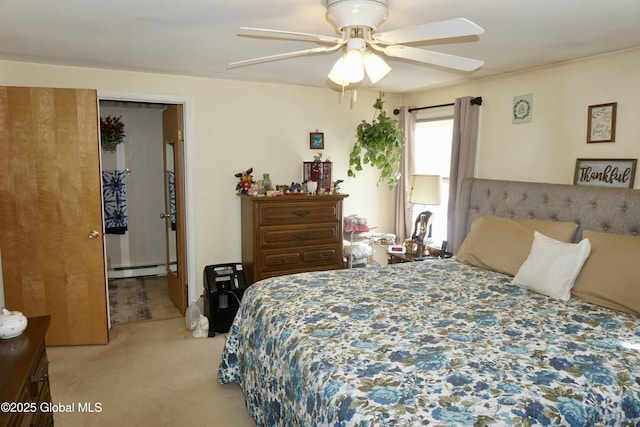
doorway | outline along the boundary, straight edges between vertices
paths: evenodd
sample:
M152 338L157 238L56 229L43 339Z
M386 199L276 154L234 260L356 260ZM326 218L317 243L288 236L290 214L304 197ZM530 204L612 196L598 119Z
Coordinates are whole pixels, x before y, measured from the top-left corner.
M157 99L144 101L100 96L99 105L100 118L116 118L124 124L124 141L113 151L101 150L101 163L103 179L112 179L115 173L121 178L124 190L125 210L115 212L122 226L110 228L107 195L105 190L105 249L109 292L114 301L123 292L133 291L135 296L124 300L139 301L141 292L145 300L161 311L160 316L166 316L167 308L172 305L157 298L172 299L174 305L183 315L187 304L187 251L185 245L186 232L184 219L186 207L182 190L179 191L181 198L177 199L180 222L176 225L176 191L169 193L169 184L177 183L182 189L185 181L181 146L179 156L172 152L168 159L166 146L182 144L182 104L163 102ZM116 317L122 318L121 313L150 314L148 308L123 307L118 305ZM169 126L178 136L167 135L167 116L179 118L171 121ZM126 291L110 287L117 281ZM181 264L179 277L175 269ZM145 288L150 292L147 299ZM172 180L168 179L167 174L171 174ZM159 295L158 288L164 289Z

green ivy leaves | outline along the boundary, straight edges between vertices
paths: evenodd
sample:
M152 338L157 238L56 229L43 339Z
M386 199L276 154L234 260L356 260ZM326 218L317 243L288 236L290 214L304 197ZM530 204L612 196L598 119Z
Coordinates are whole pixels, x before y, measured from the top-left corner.
M375 168L380 169L381 173L378 183L384 182L393 190L400 176L400 163L404 141L404 136L402 130L398 128L398 121L388 116L383 109L382 93L376 100L373 106L378 113L376 118L370 123L363 120L356 128L356 134L357 140L349 156L349 169L347 173L349 177L356 177L356 172L363 171L363 165L368 164Z

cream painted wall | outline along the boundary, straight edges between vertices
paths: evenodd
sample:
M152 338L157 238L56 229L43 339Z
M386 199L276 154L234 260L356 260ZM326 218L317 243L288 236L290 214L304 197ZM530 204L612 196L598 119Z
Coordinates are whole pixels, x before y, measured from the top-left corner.
M476 176L482 178L545 182L572 184L576 158L640 158L640 78L638 74L640 67L640 48L558 65L413 94L403 97L404 105L421 106L443 104L464 96L482 96L481 118ZM616 139L614 143L586 143L588 105L617 102L617 116ZM513 97L533 93L533 105L532 122L525 124L511 124ZM637 171L634 188L640 188L640 171Z
M197 297L202 289L202 270L209 264L237 261L241 259L240 238L239 202L235 192L235 173L253 166L255 179L269 172L273 183L288 183L301 181L302 161L311 160L316 151L309 150L309 132L317 130L325 133L324 157L330 157L334 164L334 179L343 178L342 193L351 194L344 202L344 214L359 213L382 231L391 230L393 193L384 186L377 187L378 172L368 168L353 179L347 178L348 156L354 141L355 129L362 119L371 120L374 112L372 105L378 93L358 92L358 100L352 109L348 97L343 99L335 91L328 89L240 82L188 77L56 66L8 61L0 61L0 85L81 88L93 88L103 92L157 94L189 99L191 116L187 118L185 138L191 152L188 168L193 185L191 203L192 235L189 273L190 299ZM387 95L385 106L389 113L401 103L401 96Z

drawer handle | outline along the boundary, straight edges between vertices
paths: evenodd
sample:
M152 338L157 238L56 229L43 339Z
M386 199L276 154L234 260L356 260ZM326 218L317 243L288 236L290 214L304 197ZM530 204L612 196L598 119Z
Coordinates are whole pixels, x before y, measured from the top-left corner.
M30 379L31 383L35 383L42 382L48 379L49 378L48 373L49 360L45 360L44 363L44 371L40 377L39 378L33 374Z
M304 217L308 216L311 212L310 210L298 210L293 212L296 216L300 217Z
M35 383L42 382L48 379L49 378L48 373L49 372L45 372L41 377L32 376L31 379L31 383Z
M311 235L311 233L306 232L304 233L295 233L294 232L293 237L298 240L303 240L308 239Z

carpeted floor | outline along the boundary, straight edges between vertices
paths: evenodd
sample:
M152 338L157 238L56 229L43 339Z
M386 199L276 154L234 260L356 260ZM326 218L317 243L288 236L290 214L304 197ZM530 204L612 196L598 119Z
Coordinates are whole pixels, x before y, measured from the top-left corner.
M109 306L112 325L147 320L163 320L183 316L168 296L167 280L165 276L150 276L146 277L115 279L109 279L108 285L109 291Z
M256 423L249 416L241 388L236 384L217 384L217 373L221 354L225 341L225 334L218 334L213 338L193 338L191 330L186 330L183 317L168 320L135 322L115 325L110 330L110 342L106 345L47 347L52 402L64 408L74 405L70 411L53 413L55 426L72 427L150 426L157 427L180 427L184 426L205 427L255 427ZM80 411L79 403L95 408L101 408L93 412Z

